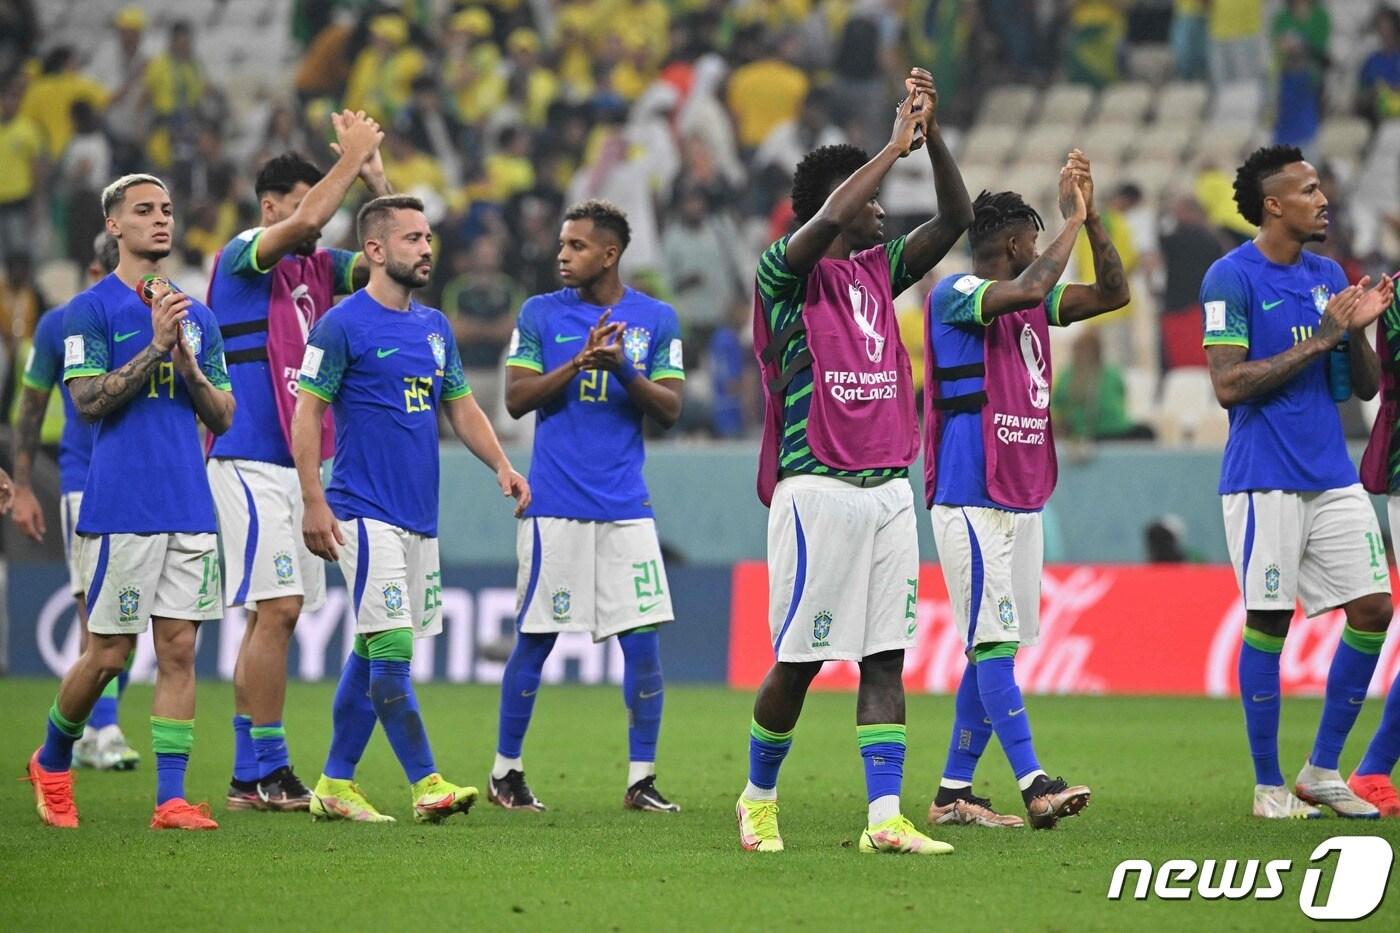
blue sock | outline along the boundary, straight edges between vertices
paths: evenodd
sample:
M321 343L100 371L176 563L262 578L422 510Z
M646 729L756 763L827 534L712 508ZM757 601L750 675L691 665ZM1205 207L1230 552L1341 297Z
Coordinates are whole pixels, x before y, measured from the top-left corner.
M1006 649L997 648L979 655L976 660L978 692L996 735L1018 780L1025 776L1041 769L1033 745L1031 726L1021 693L1015 679L1014 663L1014 643L1000 643L1013 646ZM995 653L1002 650L1011 651L1011 655Z
M241 782L255 782L261 777L255 748L251 735L252 722L249 716L237 714L233 718L233 725L235 740L235 751L233 775L234 779Z
M180 720L163 717L152 716L150 721L152 733L152 748L156 757L157 785L157 807L172 799L185 797L185 776L193 742L194 720Z
M266 778L281 768L289 766L289 757L285 737L285 730L280 720L258 726L252 726L250 732L256 755L260 779Z
M116 681L118 685L118 701L124 693L129 683L130 677L130 670L131 662L129 658L127 667L117 676Z
M751 721L750 739L750 756L749 783L758 788L771 791L776 788L780 768L791 747L793 734L791 730L780 733L771 731L763 727L755 720Z
M618 640L624 656L623 694L629 715L629 762L655 762L664 700L663 678L659 647L659 635L654 627L622 633Z
M1325 703L1310 761L1314 767L1332 770L1337 768L1342 749L1361 709L1385 639L1385 632L1373 633L1359 631L1345 625L1330 667L1325 693Z
M184 797L184 785L189 756L185 754L158 754L156 756L157 787L156 802L158 806L169 800Z
M1277 786L1285 783L1280 767L1277 740L1281 707L1279 661L1284 641L1282 637L1273 636L1245 627L1238 665L1238 677L1247 735L1256 775L1256 783L1260 785Z
M56 697L48 714L45 742L39 752L38 763L44 771L67 771L71 769L73 744L83 735L84 723L68 720L58 710Z
M356 647L346 661L333 699L333 736L323 772L328 779L353 780L356 768L372 735L377 718L370 696L370 664L362 637L356 639Z
M857 736L865 772L868 802L887 796L899 796L901 792L906 746L906 727L902 724L869 724L857 726Z
M376 715L410 783L415 783L437 771L410 677L410 662L406 660L388 660L370 659L370 693Z
M99 698L94 705L88 724L94 729L100 729L117 723L119 687L118 678L114 678L108 682Z
M1382 719L1355 774L1363 775L1390 775L1400 757L1400 674L1392 684L1383 709Z
M521 757L524 738L529 726L544 664L558 636L552 634L535 634L519 633L516 642L503 672L498 728L497 754L504 758L516 759Z
M992 734L992 728L979 693L978 684L977 665L968 662L963 673L955 699L955 716L950 744L943 774L946 779L971 783L978 762Z

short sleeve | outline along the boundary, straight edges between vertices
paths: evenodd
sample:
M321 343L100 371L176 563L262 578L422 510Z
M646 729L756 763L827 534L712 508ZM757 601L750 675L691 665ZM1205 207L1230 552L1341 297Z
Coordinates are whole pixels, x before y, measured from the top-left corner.
M919 279L911 273L904 261L904 252L906 244L906 237L901 236L882 244L888 260L889 273L892 295L896 297L915 283Z
M1208 271L1203 281L1200 294L1204 320L1204 347L1221 345L1249 347L1248 297L1247 286L1240 272L1231 265L1218 260Z
M215 388L226 391L231 391L231 385L227 372L225 360L223 339L219 328L210 313L204 328L203 344L201 348L200 367L205 376Z
M516 326L512 334L507 356L507 365L525 369L542 374L544 364L541 340L535 313L536 304L532 298L522 308L518 317Z
M441 322L446 343L446 358L442 386L441 400L445 402L467 397L473 393L467 380L458 347L445 316Z
M24 386L47 393L61 380L63 369L63 309L57 308L49 312L41 319L36 331L22 379Z
M338 394L344 374L350 363L349 341L337 314L330 314L315 325L310 333L298 380L299 390L307 392L327 402L332 402ZM450 340L448 346L456 346Z
M654 381L666 379L684 380L683 347L678 320L674 309L669 306L664 306L659 320L648 367L648 378Z
M226 272L233 275L257 277L266 274L271 270L259 268L256 258L257 245L265 228L252 228L241 233L226 245L220 258L220 266Z
M955 278L946 278L938 283L932 295L932 316L944 324L986 326L982 314L982 297L992 281L969 273Z
M63 380L106 373L109 365L109 354L106 318L100 305L88 295L79 295L68 307L64 314Z
M1060 310L1064 292L1068 287L1068 283L1060 283L1053 287L1045 300L1045 305L1048 323L1054 327L1067 326L1060 318Z
M797 291L803 280L791 270L787 262L786 253L789 237L784 237L769 246L761 256L757 267L756 280L760 297L767 303L772 303Z
M355 265L363 253L335 248L327 250L331 255L333 266L333 279L336 294L351 294L355 290L353 281Z

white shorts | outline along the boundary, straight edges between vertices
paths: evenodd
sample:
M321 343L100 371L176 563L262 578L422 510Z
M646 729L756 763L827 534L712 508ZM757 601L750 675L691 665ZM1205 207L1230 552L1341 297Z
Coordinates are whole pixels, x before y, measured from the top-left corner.
M589 632L596 642L639 627L664 623L674 619L669 586L653 519L648 518L615 522L587 521L541 516L520 521L517 533L517 630L526 633Z
M357 634L368 634L404 628L411 629L415 638L435 636L442 631L441 579L438 541L374 519L352 519L338 523L346 544L339 546L339 566L352 592Z
M1043 536L1041 512L1014 512L995 508L934 505L930 511L934 538L957 628L968 650L979 644L1016 641L1028 647L1039 642Z
M1258 491L1223 495L1222 501L1227 544L1247 610L1291 612L1299 601L1310 618L1366 595L1390 592L1389 574L1379 525L1368 497L1359 483L1346 487L1318 492Z
M207 465L208 479L218 515L229 606L255 610L258 601L288 596L303 596L302 612L316 611L326 602L325 564L305 547L302 531L303 504L296 469L258 461L211 458Z
M150 617L199 621L219 620L224 614L216 533L123 534L115 533L82 537L83 580L88 599L88 629L95 634L139 634L145 631Z
M70 579L70 591L76 596L84 593L84 582L82 563L82 537L77 535L74 530L78 520L83 492L70 492L60 494L60 521L66 563Z
M775 654L779 661L859 660L882 651L912 649L917 639L916 613L919 558L916 521L911 487L905 478L892 479L879 486L861 488L831 477L801 475L780 480L773 494L768 523L769 618Z

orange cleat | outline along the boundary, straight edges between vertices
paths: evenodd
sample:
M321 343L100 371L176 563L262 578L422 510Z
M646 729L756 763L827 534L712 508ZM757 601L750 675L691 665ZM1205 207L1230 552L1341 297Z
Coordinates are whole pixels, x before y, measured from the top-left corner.
M172 798L157 807L153 814L150 825L152 829L211 830L219 828L218 824L211 818L208 804L202 802L196 805L192 805L182 798Z
M37 811L43 823L59 828L76 829L79 823L78 814L72 791L73 781L71 771L45 771L37 761L41 750L36 749L28 762L26 779L33 785Z
M1361 775L1353 773L1347 782L1350 789L1359 797L1379 809L1381 818L1400 818L1400 795L1387 775Z

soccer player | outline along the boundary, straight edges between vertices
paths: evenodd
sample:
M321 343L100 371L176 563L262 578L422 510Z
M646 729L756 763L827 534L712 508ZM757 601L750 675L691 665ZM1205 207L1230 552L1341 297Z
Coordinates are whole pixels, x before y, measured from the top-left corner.
M826 660L858 661L860 670L856 736L865 769L869 822L859 841L860 852L947 853L952 847L923 835L899 810L906 742L903 657L916 640L918 548L914 506L906 470L917 454L918 436L912 376L895 318L894 297L926 274L954 245L973 218L967 193L935 120L937 97L929 73L915 68L906 84L910 92L899 107L891 139L873 158L849 145L826 146L809 153L796 167L791 191L797 231L768 246L757 268L754 310L755 349L764 372L767 406L758 482L760 499L771 507L768 521L769 616L776 660L758 691L751 724L749 780L736 806L741 846L747 850L781 851L776 782L810 683ZM908 235L885 242L878 189L889 168L927 140L940 213Z
M325 601L325 565L305 548L301 535L301 496L290 448L290 421L296 398L296 373L303 357L307 330L328 311L336 295L353 292L357 270L362 284L368 275L355 252L317 248L321 228L329 221L358 176L376 197L388 192L377 148L384 135L373 120L346 111L332 116L339 159L326 175L294 152L278 156L262 166L255 180L263 224L238 235L218 254L210 289L210 306L224 331L229 372L240 413L232 428L211 445L208 474L220 520L229 606L245 607L247 623L234 672L234 768L227 796L228 809L307 810L312 795L291 768L283 721L288 645L301 610L317 610Z
M23 377L23 390L15 426L14 456L15 478L14 521L21 531L36 542L42 542L46 529L42 509L33 492L31 480L33 462L39 446L41 427L53 387L60 383L63 369L64 309L57 306L42 317L36 328L33 345ZM80 651L87 647L87 610L81 568L81 554L73 528L79 513L93 438L93 428L78 415L66 386L60 388L64 411L64 423L59 445L60 503L61 534L80 628ZM118 723L118 701L127 684L131 657L122 673L107 683L73 751L76 764L100 770L132 770L139 764L140 754L130 747ZM119 259L117 241L104 231L94 242L94 257L87 270L92 285L116 269Z
M537 411L530 479L535 497L518 529L518 637L503 674L497 753L488 784L489 800L506 809L545 810L526 783L521 755L544 665L560 631L588 631L597 642L616 634L624 658L623 693L628 715L629 762L624 807L651 812L680 812L656 787L655 762L664 699L657 627L674 617L644 473L643 420L647 415L668 429L680 417L684 376L679 326L673 308L621 284L618 265L631 237L627 216L608 201L585 201L566 212L560 232L558 262L564 289L530 298L521 309L508 360L506 403L513 418Z
M1344 817L1375 818L1378 810L1350 790L1337 771L1339 755L1363 703L1392 614L1389 578L1379 525L1348 454L1329 382L1329 368L1349 364L1351 389L1365 399L1377 393L1380 366L1361 332L1389 306L1394 288L1389 276L1368 290L1369 279L1351 287L1336 262L1303 250L1304 244L1325 240L1328 226L1327 202L1315 170L1294 146L1271 146L1255 150L1239 168L1233 185L1239 214L1260 228L1255 238L1213 263L1202 284L1205 344L1216 397L1229 411L1230 428L1219 483L1227 541L1247 612L1237 674L1255 774L1253 814L1264 818L1314 818L1322 804ZM1328 674L1325 703L1313 748L1290 793L1280 768L1277 738L1281 705L1279 659L1297 601L1310 617L1341 606L1347 619Z
M1053 828L1060 818L1078 813L1090 800L1090 788L1047 777L1037 758L1026 708L1014 674L1017 648L1038 642L1043 545L1041 509L1052 492L1057 473L1049 405L1052 382L1048 326L1063 326L1120 308L1130 300L1123 265L1095 209L1089 161L1076 149L1059 174L1059 207L1065 222L1043 254L1036 251L1042 219L1016 192L982 193L974 202L971 230L972 272L945 276L929 295L925 384L925 493L941 567L968 658L957 695L951 741L941 781L929 813L930 822L1012 827L1025 825L1020 816L995 812L989 799L972 794L973 770L994 731L1008 758L1033 828ZM1095 268L1094 285L1057 285L1081 229L1087 232Z
M222 598L214 506L204 471L196 418L217 436L229 428L235 407L225 371L221 338L212 312L159 278L159 263L173 248L173 209L165 184L151 175L127 175L108 185L101 197L107 232L119 241L120 260L115 272L72 300L64 313L64 379L79 415L95 424L92 453L76 533L82 537L83 580L88 604L88 646L64 678L48 716L47 738L27 767L42 822L72 829L79 825L70 772L73 747L108 681L122 673L137 636L151 623L158 665L151 721L157 776L157 804L150 826L157 829L216 829L205 804L192 805L185 800L184 777L193 742L195 699L195 637L199 622L222 617Z
M452 785L438 774L409 674L414 639L436 635L441 629L441 587L437 535L439 483L438 410L441 406L459 439L493 470L504 495L515 497L521 509L529 504L529 485L510 465L486 416L471 396L448 321L440 311L420 305L411 294L428 283L432 269L432 236L419 199L392 195L371 200L358 212L357 231L370 272L368 285L333 308L311 331L302 366L293 426L293 452L304 501L303 533L308 549L326 560L339 560L346 580L352 581L357 637L335 695L331 751L309 807L313 817L372 822L393 821L370 804L352 778L377 718L410 782L416 821L433 823L470 809L479 794L476 788ZM334 405L336 440L332 478L324 493L320 483L322 420L328 405ZM373 703L367 711L358 699L367 694Z

